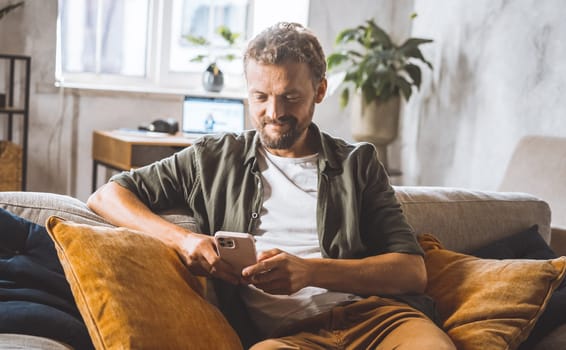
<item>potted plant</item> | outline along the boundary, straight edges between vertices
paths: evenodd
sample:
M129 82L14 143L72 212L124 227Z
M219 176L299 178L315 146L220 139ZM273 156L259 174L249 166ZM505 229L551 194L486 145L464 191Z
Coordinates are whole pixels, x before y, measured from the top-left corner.
M406 39L401 45L395 44L387 33L377 25L374 19L369 19L362 25L344 30L337 35L336 42L338 49L327 58L328 68L344 87L341 93L340 100L341 107L345 107L351 99L355 99L352 109L352 136L359 141L368 141L375 145L382 163L388 168L386 146L397 138L398 131L400 102L402 96L409 101L414 87L419 88L421 83L421 67L415 63L419 61L425 64L432 70L432 64L425 59L418 45L433 42L429 39L413 38Z
M203 88L208 91L218 92L222 90L224 83L224 78L223 73L218 66L218 62L223 60L228 61L232 61L239 57L235 52L237 41L241 34L232 32L227 26L221 26L216 29L216 33L226 42L226 47L214 48L211 42L204 37L200 36L185 35L184 38L190 43L197 46L205 46L209 48L208 54L200 54L190 60L193 62L202 62L206 59L209 59L209 64L203 74ZM221 49L222 54L217 54L215 53Z

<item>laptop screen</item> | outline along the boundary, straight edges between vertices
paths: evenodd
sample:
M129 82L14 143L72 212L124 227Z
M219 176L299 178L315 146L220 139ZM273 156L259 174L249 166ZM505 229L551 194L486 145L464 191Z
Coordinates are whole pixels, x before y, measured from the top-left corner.
M185 96L183 106L182 129L183 133L188 134L208 134L222 132L240 132L244 130L245 115L244 104L243 100L239 99L208 97Z

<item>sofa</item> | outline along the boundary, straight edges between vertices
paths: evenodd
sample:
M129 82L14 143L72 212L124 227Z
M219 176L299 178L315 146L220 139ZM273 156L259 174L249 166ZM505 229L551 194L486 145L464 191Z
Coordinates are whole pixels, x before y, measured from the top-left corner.
M546 202L526 193L500 192L492 192L452 188L428 187L410 187L397 186L396 193L409 222L418 234L432 234L442 245L443 249L464 254L469 254L476 249L506 238L537 225L538 233L546 243L550 243L550 208ZM89 209L82 201L68 196L48 193L26 192L0 192L0 208L43 226L52 215L74 222L90 225L112 227ZM51 349L69 349L70 347L62 342L30 335L16 334L0 334L0 348L10 348ZM566 349L566 324L554 329L532 348L536 350L551 349ZM180 208L178 211L159 213L166 219L188 228L195 229L194 222Z
M505 173L498 189L499 191L514 192L528 192L548 202L552 210L553 214L551 225L552 237L551 245L555 251L561 255L566 255L566 182L562 179L566 174L566 137L562 137L542 135L526 135L519 140L508 163Z

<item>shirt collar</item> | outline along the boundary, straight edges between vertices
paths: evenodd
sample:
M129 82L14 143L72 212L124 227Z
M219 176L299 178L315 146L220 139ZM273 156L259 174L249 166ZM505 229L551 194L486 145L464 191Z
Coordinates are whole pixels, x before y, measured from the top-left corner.
M341 171L341 166L336 157L336 143L332 141L331 136L320 131L316 124L311 123L309 127L309 132L316 138L319 150L318 149L319 157L319 167L322 172L327 170L332 171ZM261 143L259 133L255 130L251 130L246 136L247 142L251 142L250 146L245 157L245 163L247 164L250 162L256 163L258 148Z

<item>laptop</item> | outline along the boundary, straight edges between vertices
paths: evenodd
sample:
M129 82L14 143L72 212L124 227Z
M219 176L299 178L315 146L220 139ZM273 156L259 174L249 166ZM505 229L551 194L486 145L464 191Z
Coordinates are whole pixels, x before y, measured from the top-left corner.
M182 111L182 132L184 136L190 139L195 139L204 135L215 134L225 132L242 132L245 127L245 111L243 99L213 97L191 96L185 96Z

